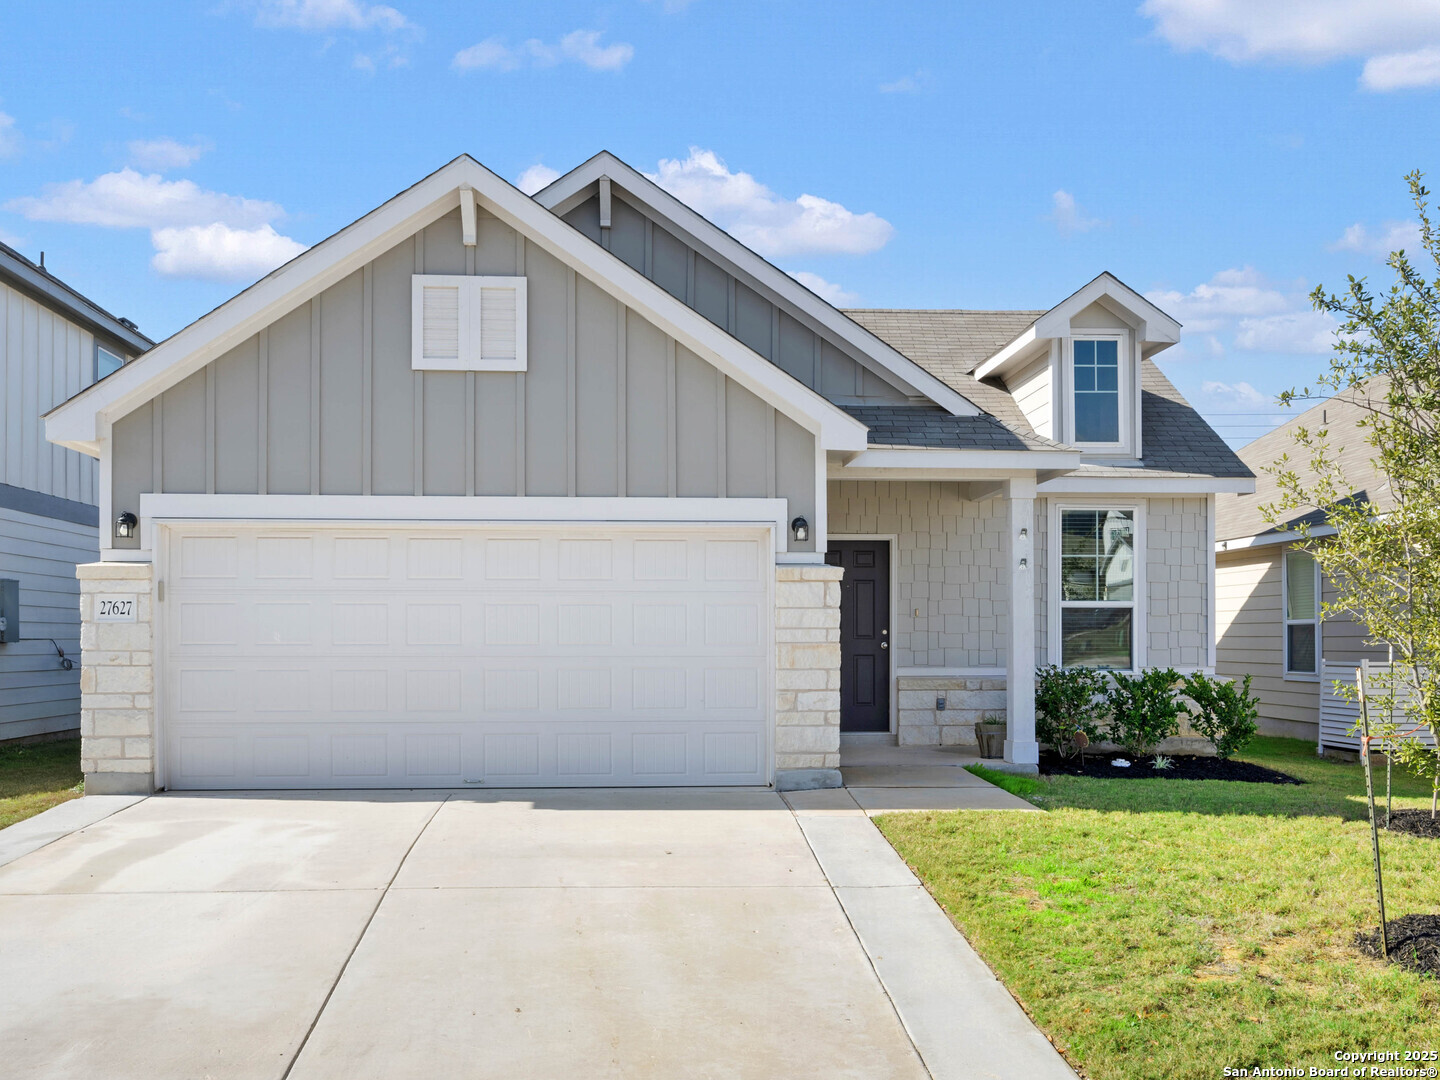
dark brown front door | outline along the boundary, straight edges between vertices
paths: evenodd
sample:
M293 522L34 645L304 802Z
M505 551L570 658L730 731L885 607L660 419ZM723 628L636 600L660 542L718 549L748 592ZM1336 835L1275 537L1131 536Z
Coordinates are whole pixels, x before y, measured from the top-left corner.
M890 728L890 698L889 691L890 657L889 611L890 607L890 546L888 541L831 541L826 561L846 570L841 583L841 732L888 732Z

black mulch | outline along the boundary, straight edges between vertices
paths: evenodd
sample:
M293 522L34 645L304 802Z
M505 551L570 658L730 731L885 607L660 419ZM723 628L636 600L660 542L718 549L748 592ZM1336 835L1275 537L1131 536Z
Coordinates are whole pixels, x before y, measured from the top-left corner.
M1393 832L1401 832L1414 836L1424 838L1440 839L1440 818L1432 818L1428 809L1401 809L1392 811L1390 819L1389 829ZM1377 806L1377 823L1384 825L1383 808Z
M1163 770L1153 768L1154 757L1133 758L1123 753L1085 753L1083 772L1078 758L1062 759L1051 751L1041 754L1039 768L1042 775L1067 775L1111 779L1141 779L1222 780L1255 783L1288 784L1302 784L1300 779L1254 763L1205 756L1185 755L1169 756L1173 766ZM1128 768L1110 764L1116 758L1132 762Z
M1418 973L1440 977L1440 914L1408 915L1387 922L1390 961ZM1373 932L1356 934L1355 945L1365 955L1375 958L1382 956L1380 934L1378 926Z

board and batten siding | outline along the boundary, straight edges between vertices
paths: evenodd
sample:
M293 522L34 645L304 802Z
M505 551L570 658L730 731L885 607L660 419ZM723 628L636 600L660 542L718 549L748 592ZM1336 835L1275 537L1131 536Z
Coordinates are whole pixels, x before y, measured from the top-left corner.
M829 400L842 403L903 404L908 400L906 393L861 364L837 342L808 328L778 301L759 290L758 283L738 279L617 194L612 198L611 227L600 229L599 200L593 196L563 216L567 222L678 299L744 343L748 347Z
M45 437L42 415L91 384L94 376L94 338L89 332L14 288L0 282L0 367L4 371L0 397L0 484L93 505L97 502L97 462L78 452L50 444Z
M22 641L0 645L0 741L78 729L80 714L80 603L75 564L96 561L99 556L97 532L94 524L81 524L0 507L0 578L19 578ZM69 672L62 667L56 645L77 662Z
M493 216L479 213L477 246L464 247L457 209L114 424L114 508L137 510L141 492L386 495L786 497L791 515L815 516L816 455L813 435ZM528 370L524 373L411 371L411 277L416 273L525 276L528 284ZM813 541L790 548L813 551Z

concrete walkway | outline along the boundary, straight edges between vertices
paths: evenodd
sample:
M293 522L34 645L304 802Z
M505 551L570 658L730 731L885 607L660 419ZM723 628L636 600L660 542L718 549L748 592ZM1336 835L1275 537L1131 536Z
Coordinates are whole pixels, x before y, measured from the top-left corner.
M965 770L966 764L988 764L973 753L958 749L866 744L842 744L841 769L847 791L859 808L871 814L917 810L1006 810L1039 812L1034 805L995 786Z
M0 1034L5 1069L18 1076L333 1078L530 1077L1074 1077L965 943L854 802L839 809L815 804L834 792L779 797L763 790L634 790L160 795L96 819L81 803L67 813L86 825L0 867ZM41 815L32 832L62 829Z

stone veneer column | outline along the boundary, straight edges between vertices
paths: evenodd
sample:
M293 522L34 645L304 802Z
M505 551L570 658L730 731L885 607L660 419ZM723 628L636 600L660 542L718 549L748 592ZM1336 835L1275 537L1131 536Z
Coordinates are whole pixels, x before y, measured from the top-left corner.
M111 563L77 565L81 591L81 765L88 794L147 794L153 791L155 774L152 627L152 566L147 563ZM136 597L136 622L95 622L95 599L98 593Z
M842 786L839 768L840 730L840 582L844 570L826 565L776 566L775 615L775 785L778 791Z

